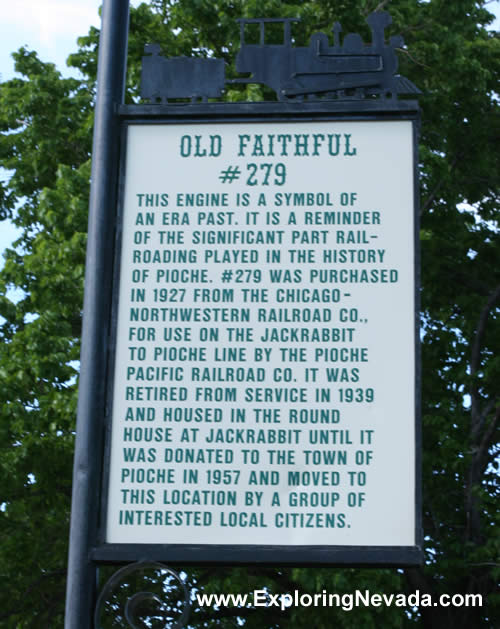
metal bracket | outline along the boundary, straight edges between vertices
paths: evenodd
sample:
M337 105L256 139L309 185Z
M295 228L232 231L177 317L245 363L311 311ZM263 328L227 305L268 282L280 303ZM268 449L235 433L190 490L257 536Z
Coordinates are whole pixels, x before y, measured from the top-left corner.
M165 629L183 629L188 622L190 611L190 593L184 581L178 573L161 563L155 562L138 562L123 567L113 574L101 590L96 605L94 617L94 625L96 629L127 626L131 629L140 629L145 625L138 625L140 617L160 621ZM148 591L141 591L142 587L147 587Z

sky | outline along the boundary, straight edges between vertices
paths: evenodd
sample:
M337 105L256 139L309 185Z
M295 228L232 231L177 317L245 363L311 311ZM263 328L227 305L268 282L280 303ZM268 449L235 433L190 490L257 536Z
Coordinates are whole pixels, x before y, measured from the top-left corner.
M42 61L55 63L65 77L76 71L66 68L65 61L69 54L76 51L77 47L76 41L78 37L86 34L91 25L100 27L99 7L103 0L9 0L3 8L0 24L0 79L4 81L13 77L13 62L11 54L22 46L37 52ZM16 239L16 230L10 223L4 222L0 224L0 253ZM500 0L492 0L488 5L489 10L500 18ZM138 6L142 0L131 0L131 5ZM496 28L500 29L500 19L496 20ZM4 261L0 256L0 267ZM6 176L0 172L0 177Z
M31 50L35 50L42 61L55 63L60 72L65 76L75 75L76 71L66 67L65 62L69 55L77 50L77 38L87 33L91 25L100 27L99 9L103 0L10 0L3 9L0 21L0 81L6 81L14 76L14 63L11 54L23 46ZM9 222L0 222L0 252L10 245L18 236L18 230ZM131 6L138 6L142 0L131 0ZM3 266L3 259L0 254L0 267ZM0 178L7 176L0 171Z
M76 39L87 33L91 25L100 27L99 8L103 0L11 0L2 12L0 27L0 73L3 81L11 78L13 71L13 59L9 56L23 45L38 52L43 61L56 63L61 72L68 75L69 69L65 68L65 61L68 55L77 49ZM131 6L138 6L142 0L131 0Z

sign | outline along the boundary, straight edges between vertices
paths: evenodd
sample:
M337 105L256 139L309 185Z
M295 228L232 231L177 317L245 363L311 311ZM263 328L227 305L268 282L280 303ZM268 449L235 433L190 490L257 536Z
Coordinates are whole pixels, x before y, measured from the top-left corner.
M384 33L392 18L380 10L367 16L370 42L334 23L333 34L313 33L305 46L296 45L295 18L241 18L240 43L234 66L239 77L227 79L223 58L163 57L160 45L146 44L141 76L141 96L148 104L123 105L128 25L128 1L106 0L103 7L93 151L65 625L66 629L90 629L92 613L97 626L106 595L124 575L143 568L144 563L299 565L416 565L422 562L418 325L418 225L416 193L417 86L397 72L401 37ZM116 573L103 588L94 611L97 564L139 562ZM230 102L241 84L262 84L265 102ZM122 612L130 617L132 596Z
M127 123L121 208L112 403L105 543L236 547L412 547L416 546L415 377L414 123L407 119L340 119L308 121L262 119L257 122Z

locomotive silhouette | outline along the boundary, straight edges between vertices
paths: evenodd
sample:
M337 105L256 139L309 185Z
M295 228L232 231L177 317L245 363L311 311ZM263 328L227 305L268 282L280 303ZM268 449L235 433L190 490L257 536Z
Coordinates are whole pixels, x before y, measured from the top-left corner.
M292 23L300 21L294 18L272 18L240 19L240 48L236 58L236 70L251 76L226 81L223 60L210 58L164 58L159 55L159 46L147 45L145 51L154 53L152 57L143 57L143 74L141 95L145 98L166 102L173 98L187 98L204 100L221 96L226 83L261 83L275 90L278 100L299 99L387 97L394 99L400 94L420 93L410 80L395 74L399 63L395 49L403 46L403 39L399 36L392 36L387 45L385 41L385 28L393 21L387 12L375 12L368 16L367 21L372 33L372 42L366 45L359 34L350 33L340 42L341 25L337 23L333 26L334 42L331 47L326 33L312 34L308 47L294 47L291 34ZM283 25L283 42L278 44L266 44L266 28L268 24ZM259 43L246 43L246 29L247 25L258 25L260 37Z

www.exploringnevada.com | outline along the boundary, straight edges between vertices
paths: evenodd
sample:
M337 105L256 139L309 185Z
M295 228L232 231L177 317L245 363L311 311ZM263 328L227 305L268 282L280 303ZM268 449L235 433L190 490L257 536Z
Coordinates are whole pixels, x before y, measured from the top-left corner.
M292 593L273 594L263 588L250 593L240 594L216 594L196 593L196 601L200 607L278 607L283 611L291 607L336 607L346 611L350 611L358 607L379 607L383 606L408 607L481 607L483 603L481 594L444 594L434 598L429 594L417 592L409 594L387 594L371 593L367 590L363 591L357 590L353 593L329 593L325 590L314 594L302 593L296 590Z

